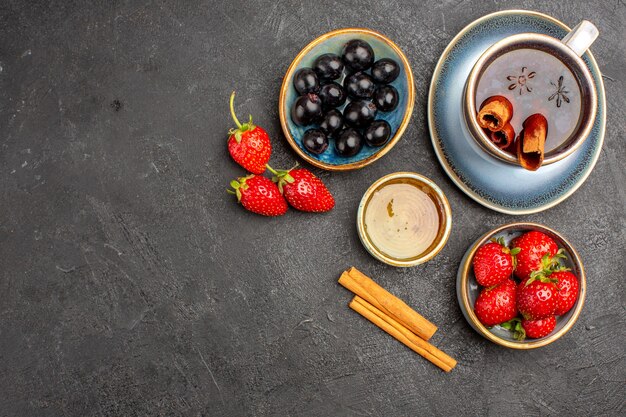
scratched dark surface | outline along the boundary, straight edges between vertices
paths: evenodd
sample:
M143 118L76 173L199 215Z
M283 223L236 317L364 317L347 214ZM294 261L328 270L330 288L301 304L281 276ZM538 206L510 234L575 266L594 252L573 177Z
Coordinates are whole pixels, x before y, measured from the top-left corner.
M626 82L625 1L577 2L437 1L427 5L409 1L291 2L173 2L20 2L5 0L0 7L0 416L133 416L156 415L266 416L555 415L624 415L626 411L626 330L624 278L626 267ZM608 106L607 136L597 166L584 185L567 201L543 213L519 217L497 214L468 199L445 175L436 160L426 129L426 92L437 59L451 38L468 23L488 12L521 7L546 12L572 26L584 17L597 24L601 33L592 50L604 75ZM289 167L298 159L282 137L277 114L278 89L289 62L306 43L328 30L349 26L369 27L389 35L407 54L415 74L417 90L415 113L403 138L385 158L361 171L337 174L315 170L336 196L337 206L329 215L311 215L290 211L284 218L268 219L245 212L224 190L229 180L244 173L229 157L225 145L230 122L226 102L232 89L239 91L238 113L252 113L273 138L272 166ZM489 228L517 220L539 221L560 231L579 249L588 273L588 299L579 321L563 339L533 352L508 351L481 338L465 322L458 307L454 287L457 266L467 246ZM452 236L444 250L430 263L401 271L374 261L359 243L354 224L358 201L369 184L386 173L413 170L434 179L449 197L454 215ZM447 375L348 309L349 293L335 283L341 270L356 264L439 326L433 342L460 362L455 370Z

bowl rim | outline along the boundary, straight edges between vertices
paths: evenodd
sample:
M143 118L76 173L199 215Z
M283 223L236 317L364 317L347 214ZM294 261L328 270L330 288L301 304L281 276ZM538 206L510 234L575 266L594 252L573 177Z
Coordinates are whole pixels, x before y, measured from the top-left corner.
M299 52L291 63L286 72L281 85L279 99L279 117L284 136L297 154L310 164L319 168L331 171L343 171L360 169L374 162L390 151L401 138L407 127L413 112L415 97L415 90L414 79L410 64L407 58L400 48L390 39L381 33L370 29L352 27L330 31L316 38L308 44ZM373 36L381 40L391 47L399 56L407 76L408 91L407 104L403 118L394 136L377 152L362 160L340 165L329 164L312 157L302 150L293 137L287 123L288 114L284 111L287 92L291 85L291 80L296 68L305 55L317 45L332 37L343 34L365 34Z
M480 334L487 339L501 346L521 350L533 349L545 346L557 340L569 331L580 315L586 298L586 275L582 261L578 253L568 240L554 230L542 224L530 222L514 222L505 224L489 231L472 243L466 252L459 267L457 292L459 290L458 300L465 317L471 326ZM552 235L558 239L561 246L568 252L571 257L570 261L576 266L580 273L578 277L579 283L579 297L574 307L572 315L561 329L541 339L520 342L503 339L493 333L479 321L475 314L469 298L469 278L472 259L478 248L484 244L494 235L511 229L536 230Z
M497 147L487 136L476 120L477 108L475 97L478 86L479 76L494 60L498 58L500 53L510 48L517 49L523 49L526 44L539 44L556 49L571 61L576 63L577 68L575 69L564 63L577 79L581 78L588 88L590 92L588 97L581 101L581 113L577 130L563 143L556 148L546 153L541 166L545 166L559 161L569 156L579 149L588 137L594 125L598 104L598 97L596 85L590 72L582 58L560 40L549 35L534 33L519 33L507 37L491 45L478 59L472 68L464 86L463 101L464 118L471 136L487 154L498 159L516 166L520 166L517 156L509 153ZM589 107L583 107L586 102ZM580 85L581 90L585 87Z
M439 186L425 176L412 172L404 171L400 171L383 176L370 185L363 195L358 206L357 217L357 228L359 237L361 242L365 248L373 257L382 262L397 267L412 267L426 262L434 258L443 248L446 244L451 234L452 218L451 207L447 198ZM443 206L445 218L445 228L442 237L436 246L429 252L425 253L418 258L408 261L403 261L383 254L370 240L365 231L365 207L372 194L384 184L397 179L409 179L418 181L425 185L434 191Z

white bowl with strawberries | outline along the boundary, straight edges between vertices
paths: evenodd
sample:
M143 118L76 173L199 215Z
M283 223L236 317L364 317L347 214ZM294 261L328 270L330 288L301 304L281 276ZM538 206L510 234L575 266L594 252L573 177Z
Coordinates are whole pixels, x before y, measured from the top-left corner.
M552 343L569 331L579 316L583 306L586 290L586 279L584 269L578 253L565 238L555 231L543 225L532 223L511 223L492 230L482 236L471 245L462 259L457 278L457 295L462 312L469 323L478 333L497 344L514 349L533 349Z

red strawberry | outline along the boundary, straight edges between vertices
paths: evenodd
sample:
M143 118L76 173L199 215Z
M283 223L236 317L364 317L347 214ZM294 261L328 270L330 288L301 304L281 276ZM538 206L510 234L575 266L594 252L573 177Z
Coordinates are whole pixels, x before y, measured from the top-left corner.
M269 137L266 131L252 123L252 116L250 116L248 123L241 124L235 115L234 106L234 102L235 92L233 92L230 99L230 109L232 117L238 128L229 130L228 148L229 152L234 160L245 169L254 174L260 174L264 172L270 157L272 149Z
M517 294L517 308L522 315L527 320L536 320L548 317L554 315L557 307L558 289L554 280L546 277L540 272L535 272L529 280L521 282L518 287Z
M277 182L279 188L290 205L299 210L309 212L326 212L332 209L335 204L334 198L319 178L306 169L302 168L286 170L275 170L268 166L268 168L275 176L272 181Z
M529 320L521 319L521 325L524 331L526 337L535 339L543 337L549 335L554 329L556 325L556 320L555 316L550 316L541 319L533 320Z
M505 245L502 236L480 247L476 252L473 259L473 267L476 280L481 286L489 287L498 284L511 277L514 269L514 255L518 253L520 249L516 248L511 250Z
M514 247L520 248L519 252L516 256L517 264L515 270L515 275L523 281L529 280L532 271L542 270L542 259L546 254L553 256L558 252L558 247L554 240L543 233L536 231L530 231L514 239L512 243Z
M249 211L266 216L279 216L285 214L288 208L287 204L275 183L263 176L251 175L250 176L238 178L238 180L233 180L230 184L235 191L228 190L231 194L236 194L239 202Z
M557 306L555 314L558 315L565 315L574 305L578 297L578 292L579 286L577 278L573 273L566 270L560 270L551 273L550 278L558 280L557 287L558 287Z
M480 293L475 303L474 310L480 322L490 327L510 320L517 316L516 303L516 286L513 280L507 279L507 280L493 287L483 289Z

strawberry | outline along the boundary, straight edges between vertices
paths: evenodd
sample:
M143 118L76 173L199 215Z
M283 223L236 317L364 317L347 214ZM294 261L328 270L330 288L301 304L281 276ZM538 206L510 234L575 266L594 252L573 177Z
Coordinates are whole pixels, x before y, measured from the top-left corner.
M269 137L265 130L253 124L251 114L248 123L241 124L235 115L234 106L235 91L230 98L230 109L232 117L238 128L229 130L228 149L231 156L238 164L248 171L254 174L260 174L264 172L268 161L269 161L272 149Z
M554 329L556 325L556 320L555 316L549 316L544 318L535 320L531 320L521 319L521 325L524 331L526 337L535 339L543 337L549 335Z
M285 214L288 208L287 204L280 192L276 184L266 177L254 175L245 177L241 177L236 180L232 180L230 184L234 191L228 190L229 193L236 194L238 201L249 211L266 216L279 216Z
M496 285L511 277L514 269L514 257L519 251L518 247L511 250L506 246L502 237L500 237L482 246L477 250L472 262L476 281L482 286L488 287Z
M556 315L565 315L574 305L578 297L578 292L579 286L577 278L573 273L565 269L553 272L549 277L558 280L557 287L558 289Z
M542 269L542 258L547 254L553 257L558 252L558 247L553 239L541 232L535 231L530 231L514 239L512 243L515 247L519 248L519 252L516 256L516 262L515 275L523 281L529 280L532 272Z
M521 341L527 338L540 338L546 336L552 332L556 325L556 320L555 316L550 316L546 318L534 320L521 319L517 317L507 322L501 324L502 327L511 331L515 339Z
M481 323L490 327L510 320L517 316L516 301L516 286L514 280L508 279L503 282L493 287L483 289L476 300L474 307L475 313Z
M293 207L299 210L309 212L326 212L332 209L335 205L335 201L332 195L319 178L318 178L308 170L303 168L293 168L289 170L275 170L268 166L268 168L275 176L272 181L277 182L279 190L281 191L289 204Z
M517 308L522 315L527 320L536 320L548 317L554 315L557 307L558 289L556 285L556 280L546 277L542 271L537 271L532 273L530 278L526 281L522 281L517 288Z

